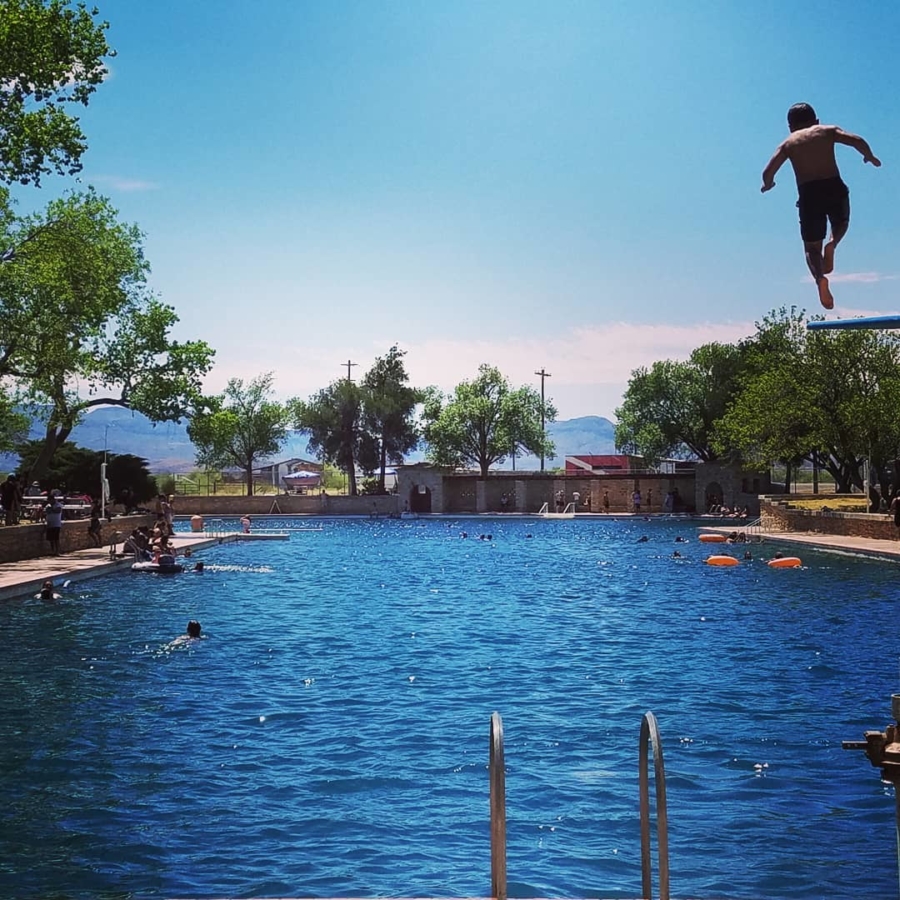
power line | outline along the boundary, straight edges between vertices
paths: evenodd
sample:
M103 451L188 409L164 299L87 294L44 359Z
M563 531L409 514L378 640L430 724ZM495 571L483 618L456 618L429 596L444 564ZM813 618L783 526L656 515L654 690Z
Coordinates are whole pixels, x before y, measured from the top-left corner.
M543 448L543 443L545 439L545 379L552 376L543 368L539 371L534 371L541 379L541 415L542 445L540 459L540 471L543 472L545 468L545 462Z

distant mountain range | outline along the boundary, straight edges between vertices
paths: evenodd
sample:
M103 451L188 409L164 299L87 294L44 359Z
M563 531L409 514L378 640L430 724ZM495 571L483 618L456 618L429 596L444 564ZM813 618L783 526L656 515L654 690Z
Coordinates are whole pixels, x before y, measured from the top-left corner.
M145 416L117 407L101 407L92 412L73 430L69 440L79 446L98 451L108 449L111 453L136 455L147 460L151 471L157 474L184 473L196 468L195 449L188 437L185 424L164 423L155 426ZM615 453L614 424L604 417L588 416L548 424L547 430L556 447L556 456L544 460L547 468L562 466L566 455ZM308 439L304 432L293 432L276 459L310 458L307 448ZM516 459L516 469L538 469L537 457L527 456ZM15 457L0 457L0 469L9 470L17 464ZM416 452L408 456L407 462L424 461L424 453ZM39 426L32 429L31 438L43 437L43 429ZM509 459L503 468L512 468Z

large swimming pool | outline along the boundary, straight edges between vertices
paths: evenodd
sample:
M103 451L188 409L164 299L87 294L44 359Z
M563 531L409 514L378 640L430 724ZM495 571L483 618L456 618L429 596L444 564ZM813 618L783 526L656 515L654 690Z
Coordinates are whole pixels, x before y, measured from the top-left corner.
M489 891L488 727L491 712L502 712L506 737L509 888L513 897L637 897L641 889L636 754L641 715L653 709L660 723L667 763L672 892L680 897L842 897L897 890L893 796L861 754L842 751L840 742L886 724L898 682L897 566L806 551L803 570L772 570L760 559L729 570L707 567L692 523L464 519L419 521L273 520L266 525L291 529L291 541L240 543L203 551L207 572L165 578L124 573L74 585L55 604L29 600L0 603L0 897L485 896ZM168 646L192 617L201 620L207 639L182 648Z

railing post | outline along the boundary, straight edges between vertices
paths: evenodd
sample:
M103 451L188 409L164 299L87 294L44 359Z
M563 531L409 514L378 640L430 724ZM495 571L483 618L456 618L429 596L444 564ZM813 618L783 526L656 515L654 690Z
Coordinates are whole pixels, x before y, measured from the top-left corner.
M495 712L491 715L490 732L490 763L489 768L490 790L491 838L491 895L498 900L507 900L506 848L505 769L502 720L499 713Z
M652 743L654 759L657 823L657 850L660 885L659 892L660 900L669 900L669 878L668 839L665 773L662 748L657 722L653 713L648 711L643 717L641 725L639 751L639 777L642 889L642 899L651 900L652 894L648 754L648 744Z

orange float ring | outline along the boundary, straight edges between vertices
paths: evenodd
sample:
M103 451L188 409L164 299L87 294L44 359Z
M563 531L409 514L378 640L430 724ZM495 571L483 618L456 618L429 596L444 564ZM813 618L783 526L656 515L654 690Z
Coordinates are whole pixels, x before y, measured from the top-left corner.
M731 556L723 555L712 555L705 560L708 565L726 567L739 565L739 560Z
M699 534L699 542L710 543L723 543L727 541L727 536L723 534L713 533Z
M803 566L800 558L794 557L782 557L773 559L768 562L769 567L776 568L794 568Z

